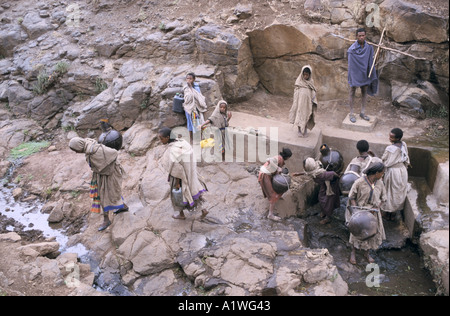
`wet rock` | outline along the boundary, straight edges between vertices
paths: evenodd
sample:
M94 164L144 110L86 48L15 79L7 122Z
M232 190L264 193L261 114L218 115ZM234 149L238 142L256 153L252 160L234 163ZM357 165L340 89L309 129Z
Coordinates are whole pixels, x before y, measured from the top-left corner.
M420 246L424 254L424 260L427 267L431 272L438 289L438 293L440 293L449 296L449 230L437 230L422 234L420 238Z
M60 222L64 219L63 204L64 204L63 200L60 200L53 208L49 215L48 219L46 220L50 223L56 223Z
M394 82L392 90L392 103L403 111L419 119L424 119L427 112L434 112L441 107L441 103L438 92L430 82L422 82L418 84L411 84L406 86L399 82Z
M9 232L11 233L0 234L0 241L17 242L21 240L21 238L18 234L14 232Z
M8 170L11 165L11 163L7 160L3 161L0 161L0 178L3 178L6 174Z
M15 188L12 193L13 194L13 198L16 200L20 198L22 196L23 192L22 188Z

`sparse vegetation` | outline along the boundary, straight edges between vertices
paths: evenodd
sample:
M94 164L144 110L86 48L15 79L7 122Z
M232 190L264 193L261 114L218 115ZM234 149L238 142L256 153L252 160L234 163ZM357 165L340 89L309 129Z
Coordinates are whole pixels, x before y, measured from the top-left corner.
M59 79L63 75L68 72L69 65L68 63L61 61L55 65L54 69L50 75L43 69L42 69L37 77L37 81L33 87L33 92L38 95L45 94Z
M41 149L46 148L50 146L50 142L45 141L43 142L30 142L24 143L12 149L10 153L9 158L13 160L24 158L33 154L40 151Z
M44 71L46 70L41 70L38 76L37 77L37 81L34 85L33 88L33 92L38 95L42 95L42 94L46 93L48 86L49 79L49 75Z
M95 86L95 90L97 94L101 93L102 92L108 88L108 86L107 84L102 78L98 77L96 79Z

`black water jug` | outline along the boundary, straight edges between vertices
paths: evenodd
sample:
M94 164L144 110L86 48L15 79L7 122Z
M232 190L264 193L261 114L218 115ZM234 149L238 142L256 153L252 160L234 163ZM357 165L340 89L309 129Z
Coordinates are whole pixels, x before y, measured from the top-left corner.
M109 123L107 119L102 119L100 122L102 133L98 138L98 142L108 147L118 150L120 150L122 146L123 139L121 133L114 129L112 125Z
M378 221L375 215L371 211L358 208L354 206L352 208L354 212L349 221L348 226L349 231L358 239L363 241L372 237L377 233L378 229Z
M341 191L342 194L347 196L354 182L359 178L356 174L352 173L346 173L340 177L339 184Z
M322 164L324 169L328 171L334 171L337 173L339 173L343 171L344 164L343 163L343 158L339 151L335 150L329 148L327 144L323 144L320 149L321 157L320 156L320 161Z
M181 94L177 93L174 97L173 102L173 109L172 107L173 112L180 113L184 113L183 102L184 104L184 96Z
M282 194L288 191L290 187L291 181L291 179L288 173L284 171L282 173L274 175L272 179L272 186L274 191L279 194Z

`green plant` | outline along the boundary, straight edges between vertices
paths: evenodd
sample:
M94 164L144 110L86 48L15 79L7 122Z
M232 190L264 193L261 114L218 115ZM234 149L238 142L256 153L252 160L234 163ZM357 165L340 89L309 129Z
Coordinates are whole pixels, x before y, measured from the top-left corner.
M96 93L98 94L107 89L108 87L107 83L101 78L99 77L96 78L95 87Z
M50 75L42 68L37 77L37 81L33 87L34 94L41 95L47 92L49 88L55 84L63 74L67 73L69 67L68 63L60 61L56 64L54 69Z
M27 157L35 153L40 151L41 149L46 148L50 146L50 142L43 141L45 142L31 142L23 143L20 145L14 148L10 151L9 159L15 160L18 159Z
M78 198L79 194L80 196L80 191L73 190L73 191L70 192L70 193L73 199L74 197L74 199Z
M140 108L143 110L145 110L147 107L148 109L149 101L150 100L146 99L142 101L140 105Z
M64 74L68 72L69 64L65 62L61 61L55 65L55 67L54 71L58 73L59 74Z
M426 111L426 116L430 118L434 118L432 117L439 118L447 118L449 114L449 112L448 105L441 105L441 106L430 108Z
M49 75L44 71L46 70L41 70L38 76L37 77L37 81L34 85L33 88L33 92L38 95L42 95L43 94L47 91L49 80Z

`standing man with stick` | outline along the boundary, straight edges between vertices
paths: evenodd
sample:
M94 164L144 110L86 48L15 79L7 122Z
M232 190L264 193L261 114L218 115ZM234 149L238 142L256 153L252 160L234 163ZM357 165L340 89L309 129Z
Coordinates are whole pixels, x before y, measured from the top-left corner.
M366 32L364 28L360 28L356 30L357 41L353 43L347 51L348 57L348 79L349 87L350 121L355 124L356 120L353 110L354 100L357 87L361 89L362 101L360 117L368 122L370 119L365 113L365 109L367 101L367 94L372 96L377 93L378 85L378 80L376 72L372 66L374 63L374 48L365 41L366 36Z

